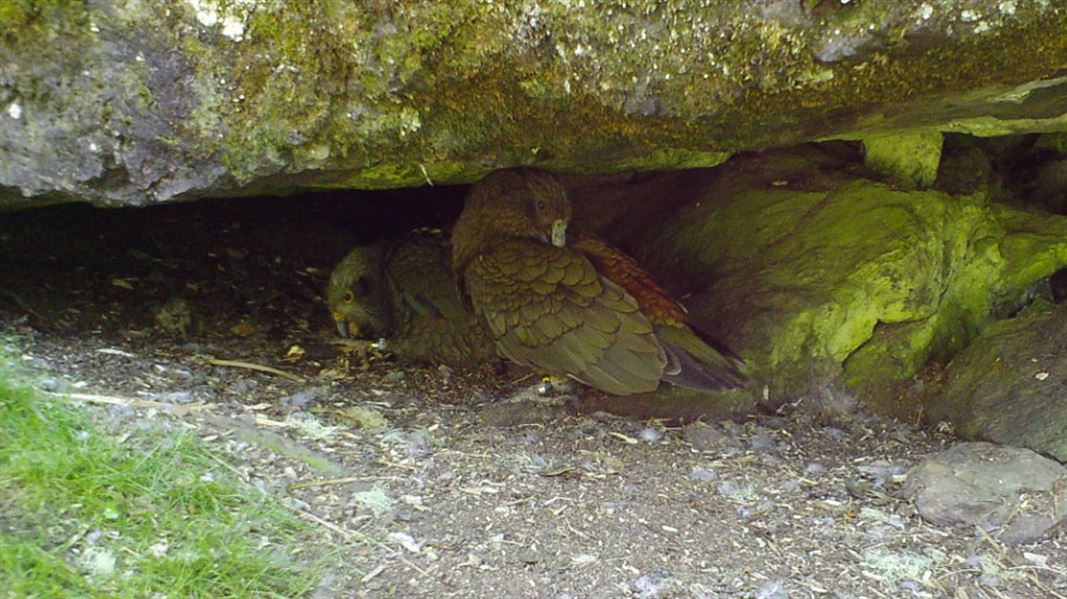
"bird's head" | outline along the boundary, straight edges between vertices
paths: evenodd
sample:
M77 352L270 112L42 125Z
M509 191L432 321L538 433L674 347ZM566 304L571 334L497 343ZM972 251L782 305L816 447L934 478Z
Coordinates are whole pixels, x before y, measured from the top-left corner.
M561 247L566 243L566 228L571 216L571 206L564 187L552 172L527 166L494 171L473 186L466 200L464 209L453 231L453 265L457 272L463 270L468 262L488 243L495 239L511 237L529 238Z
M388 335L391 325L391 311L389 307L386 286L383 276L382 263L385 249L383 243L355 248L335 267L331 274L327 290L327 300L331 315L340 335L347 338L377 339Z

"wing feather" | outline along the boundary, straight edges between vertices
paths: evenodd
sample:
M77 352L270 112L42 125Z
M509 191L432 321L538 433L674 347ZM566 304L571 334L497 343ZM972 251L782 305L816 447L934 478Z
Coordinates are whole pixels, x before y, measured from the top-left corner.
M652 391L658 386L666 361L664 351L654 334L652 326L632 297L616 284L601 277L591 263L581 253L529 240L514 239L501 242L472 261L463 278L476 313L486 324L502 353L515 361L557 374L565 374L610 393L621 395Z

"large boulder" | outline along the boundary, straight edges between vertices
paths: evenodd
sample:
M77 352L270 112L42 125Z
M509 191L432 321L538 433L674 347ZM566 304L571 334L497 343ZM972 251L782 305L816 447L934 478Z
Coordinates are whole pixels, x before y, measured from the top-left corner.
M833 145L764 153L736 159L714 169L661 174L628 184L578 190L580 222L629 248L650 269L682 294L695 324L741 354L751 365L758 384L750 391L750 399L788 400L805 397L849 394L877 411L911 419L922 416L922 381L915 377L930 362L947 362L998 318L1009 316L1032 297L1036 286L1067 265L1067 216L1036 214L989 201L984 193L957 197L933 190L903 190L872 177L849 147Z
M105 204L141 204L177 198L313 188L392 187L471 180L498 166L529 162L574 172L715 165L734 151L834 138L867 140L872 166L898 171L920 183L930 182L943 130L993 135L1019 131L1067 131L1067 10L1062 2L1043 0L867 0L859 2L772 0L717 2L639 0L609 5L578 0L346 2L339 0L188 0L177 2L43 2L7 0L0 10L0 208L75 199Z
M927 412L930 419L951 422L962 436L1029 448L1067 463L1067 303L1053 307L1040 307L1016 318L996 322L953 359L944 374L944 387L929 396Z

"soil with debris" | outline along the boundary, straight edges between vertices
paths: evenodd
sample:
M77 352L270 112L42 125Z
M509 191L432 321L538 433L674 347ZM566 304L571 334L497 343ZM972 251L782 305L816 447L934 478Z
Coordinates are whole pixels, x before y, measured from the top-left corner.
M1006 545L978 527L937 527L924 522L900 493L906 472L928 455L958 441L951 436L857 414L823 415L801 404L740 423L647 421L573 409L573 401L507 400L529 392L530 383L491 365L473 372L399 365L371 349L334 344L322 293L330 267L356 241L425 222L373 222L368 207L384 203L374 195L362 202L258 202L254 211L238 202L115 211L66 206L0 218L0 335L20 350L29 369L46 373L43 390L80 397L116 435L149 419L175 419L231 458L232 474L277 494L342 548L339 561L322 582L316 596L493 597L1061 597L1067 595L1067 533L1061 529L1033 545Z

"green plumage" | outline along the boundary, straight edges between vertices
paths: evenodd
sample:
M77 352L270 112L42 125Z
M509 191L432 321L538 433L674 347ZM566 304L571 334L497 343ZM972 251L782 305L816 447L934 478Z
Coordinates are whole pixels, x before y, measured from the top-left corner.
M523 239L504 240L478 256L466 270L465 282L476 311L488 326L501 352L513 361L561 375L567 375L608 392L618 394L653 391L657 388L666 359L649 322L633 298L618 286L600 276L590 262L577 252Z
M388 350L404 361L435 364L469 365L493 359L495 355L492 344L462 301L449 266L450 249L447 241L438 231L416 230L390 243L356 248L333 270L327 292L327 299L334 319L342 336L374 340L385 337Z

